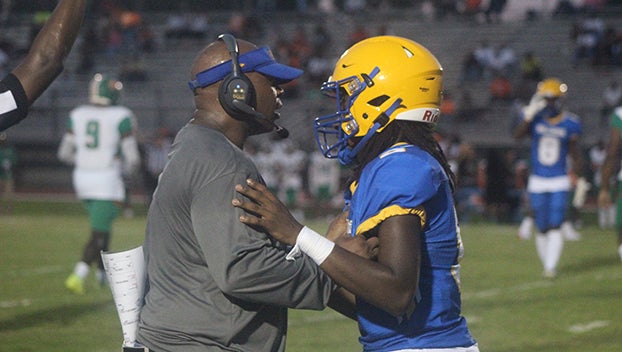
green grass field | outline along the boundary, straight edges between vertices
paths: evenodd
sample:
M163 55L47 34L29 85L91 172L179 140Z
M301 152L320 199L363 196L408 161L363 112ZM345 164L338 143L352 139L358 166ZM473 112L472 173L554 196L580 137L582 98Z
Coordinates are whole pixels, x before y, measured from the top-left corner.
M516 227L481 223L463 225L462 230L466 253L462 266L463 310L482 352L503 351L622 351L622 264L616 254L613 231L602 231L590 224L582 229L583 239L578 242L567 242L562 258L559 277L553 282L541 279L541 267L532 241L519 241L515 235ZM88 232L87 218L78 203L51 203L19 202L15 207L13 214L0 217L0 351L120 351L121 329L109 289L97 287L93 278L89 283L87 295L74 296L64 289L63 282L79 257ZM356 324L329 310L321 312L291 311L287 351L360 351ZM111 251L122 250L141 244L145 224L144 211L139 209L134 219L120 218L115 224ZM322 220L308 223L319 231L327 226Z

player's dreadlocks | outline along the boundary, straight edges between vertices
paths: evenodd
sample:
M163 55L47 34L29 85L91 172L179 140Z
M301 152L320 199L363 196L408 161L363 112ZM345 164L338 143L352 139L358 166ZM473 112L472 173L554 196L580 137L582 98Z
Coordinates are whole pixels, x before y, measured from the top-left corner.
M358 163L353 169L351 181L358 180L364 167L376 157L396 143L403 142L417 146L432 155L440 164L450 179L452 192L455 188L455 176L451 169L444 153L434 136L434 126L426 123L406 121L394 120L380 133L370 139L358 154L357 159Z

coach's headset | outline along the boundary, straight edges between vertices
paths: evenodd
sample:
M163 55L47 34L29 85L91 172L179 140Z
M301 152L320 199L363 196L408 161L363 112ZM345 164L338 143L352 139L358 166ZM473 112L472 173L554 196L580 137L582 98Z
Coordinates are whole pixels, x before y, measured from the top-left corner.
M219 87L218 98L220 103L224 111L232 117L236 119L250 124L257 123L257 120L263 120L273 125L276 133L280 138L288 138L289 132L261 113L255 110L256 104L256 98L255 89L251 81L243 72L239 60L239 50L236 38L232 35L226 33L219 35L218 39L224 42L231 56L231 73L224 77Z
M221 105L227 113L236 119L246 122L251 122L248 117L254 117L260 119L267 119L264 115L255 110L256 104L256 98L255 89L251 81L242 71L239 61L239 50L237 41L233 35L229 34L222 34L217 38L224 42L231 56L231 73L224 78L220 85L218 96Z

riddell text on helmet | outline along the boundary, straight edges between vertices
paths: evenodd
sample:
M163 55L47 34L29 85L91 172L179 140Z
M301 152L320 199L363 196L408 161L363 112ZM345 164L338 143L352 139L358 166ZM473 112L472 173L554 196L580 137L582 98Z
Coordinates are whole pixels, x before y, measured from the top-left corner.
M422 118L422 121L427 122L436 123L439 117L439 113L432 110L426 110Z

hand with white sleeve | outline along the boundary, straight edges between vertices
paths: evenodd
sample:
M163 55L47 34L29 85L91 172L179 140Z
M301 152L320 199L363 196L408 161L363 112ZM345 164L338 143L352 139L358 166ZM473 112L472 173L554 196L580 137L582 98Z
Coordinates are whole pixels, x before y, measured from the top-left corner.
M537 113L541 111L547 105L546 101L543 97L538 94L534 94L531 99L528 105L522 108L523 116L523 120L526 122L531 122Z

